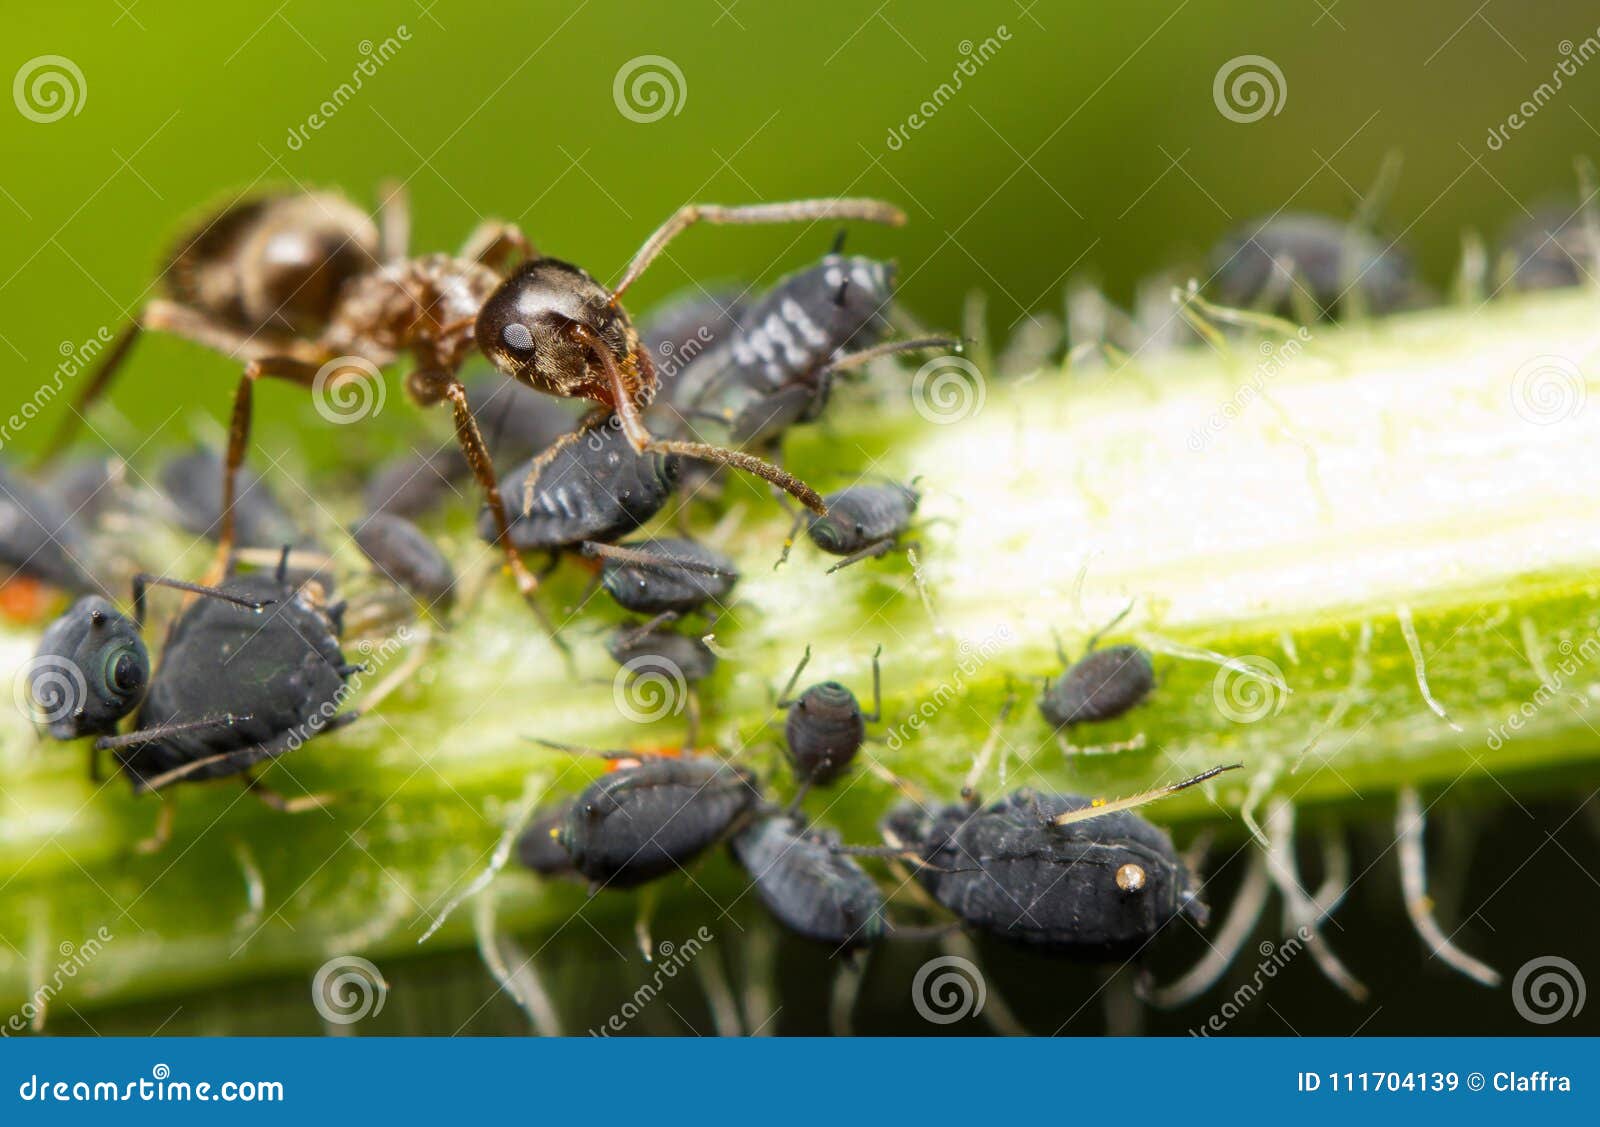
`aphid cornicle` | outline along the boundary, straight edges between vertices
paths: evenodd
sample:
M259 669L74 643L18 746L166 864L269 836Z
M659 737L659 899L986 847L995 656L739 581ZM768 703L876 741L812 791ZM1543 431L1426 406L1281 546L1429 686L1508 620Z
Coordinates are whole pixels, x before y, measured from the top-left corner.
M358 547L383 575L430 607L446 610L453 603L456 577L449 560L431 539L410 521L392 514L378 512L370 514L351 527L351 535Z
M1373 237L1358 226L1320 214L1288 213L1246 223L1227 234L1212 252L1213 285L1218 299L1224 304L1241 307L1263 307L1285 316L1293 316L1308 302L1317 316L1331 318L1355 295L1373 313L1387 313L1403 308L1418 296L1411 264L1406 253Z
M915 852L924 863L914 874L926 890L965 924L990 935L1085 960L1110 961L1133 956L1180 914L1203 926L1208 916L1192 877L1178 857L1167 834L1136 814L1121 810L1060 827L1049 822L1068 812L1094 809L1091 799L1070 795L1039 795L1024 789L984 808L955 803L931 813L914 804L896 808L885 824L886 838Z
M797 519L796 532L801 521L806 522L807 535L817 547L828 554L846 557L828 569L829 574L859 562L886 554L898 545L901 537L909 528L920 500L920 494L910 486L890 482L855 484L825 497L827 515L801 514ZM786 543L779 564L787 559L790 545Z
M593 542L583 544L584 553L603 559L598 581L620 606L633 612L652 615L667 612L683 614L726 599L740 576L730 557L699 542L681 538L655 538L614 545Z
M680 467L677 456L636 452L620 430L603 426L592 429L583 441L564 445L540 470L535 459L510 472L505 481L507 495L517 499L509 525L509 540L517 552L562 551L586 541L610 542L633 531L656 514L672 496ZM478 532L487 542L495 542L497 527L492 511L485 511L479 516ZM523 485L533 476L534 492L527 498Z
M827 784L843 773L855 758L866 738L866 724L881 719L880 645L872 657L874 706L871 713L864 713L854 693L839 682L829 680L812 685L797 697L790 696L811 656L809 645L775 706L788 710L785 722L785 750L797 781L804 786Z
M730 839L730 848L739 863L749 875L759 899L780 924L803 937L846 951L874 944L885 931L883 895L873 880L853 858L839 851L837 836L829 832L804 830L794 816L775 814L757 820Z
M560 837L575 870L599 887L632 888L681 868L724 837L760 799L754 777L748 772L715 759L696 756L651 759L608 773L595 781L575 799Z

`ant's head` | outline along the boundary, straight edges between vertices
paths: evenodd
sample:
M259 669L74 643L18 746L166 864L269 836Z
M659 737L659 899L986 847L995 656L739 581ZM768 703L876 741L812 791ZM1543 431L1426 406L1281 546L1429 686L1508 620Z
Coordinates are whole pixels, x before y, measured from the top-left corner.
M637 346L637 336L625 312L612 302L610 292L577 266L549 258L526 262L497 287L477 314L475 332L478 348L505 374L534 389L565 397L605 399L611 394L589 341L596 341L610 352L612 361L621 367Z
M118 721L131 712L142 700L150 679L150 660L137 626L99 595L80 599L44 632L36 658L28 665L27 686L31 709L53 738L63 740L114 733Z

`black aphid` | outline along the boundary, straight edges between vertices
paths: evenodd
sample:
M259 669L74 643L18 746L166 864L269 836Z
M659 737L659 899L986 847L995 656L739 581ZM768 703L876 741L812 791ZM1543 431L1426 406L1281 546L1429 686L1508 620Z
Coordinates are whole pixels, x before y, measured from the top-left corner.
M89 570L90 544L69 511L34 484L0 466L0 583L15 577L29 578L74 594L91 592L102 589Z
M1098 640L1130 613L1131 605L1089 639L1083 657L1072 663L1057 640L1057 653L1064 667L1064 673L1056 680L1047 682L1039 700L1040 711L1047 721L1058 729L1117 718L1142 702L1155 686L1154 670L1150 655L1139 646L1124 644L1097 649Z
M1575 212L1569 206L1542 207L1514 228L1503 244L1498 257L1498 274L1515 290L1529 291L1575 286L1600 271L1600 233L1581 209Z
M971 929L1068 957L1097 961L1121 960L1137 954L1170 923L1182 915L1203 927L1208 915L1193 878L1177 854L1167 833L1131 811L1135 807L1214 777L1237 766L1215 768L1182 782L1126 799L1112 801L1020 790L986 807L975 798L930 811L917 804L899 807L885 820L885 838L894 846L911 850L921 861L915 877L934 898Z
M686 681L692 684L705 679L714 671L717 661L716 655L699 636L677 632L668 628L678 615L668 611L645 623L620 627L607 642L608 651L620 666L639 671L661 670L667 662Z
M632 888L678 869L727 836L741 818L760 800L755 780L749 772L711 758L688 756L680 758L650 758L603 775L576 798L560 837L575 870L599 887Z
M200 447L166 461L157 474L161 488L172 503L176 519L184 530L217 541L222 527L223 459L209 448ZM234 508L237 546L249 548L275 548L304 542L300 531L269 485L253 471L241 468Z
M847 256L835 251L816 264L784 277L742 315L736 328L688 369L672 388L671 405L686 432L701 433L708 427L735 444L757 447L772 445L791 425L817 419L826 406L834 375L854 369L884 352L953 345L953 340L910 341L879 349L874 347L890 328L887 314L893 298L894 265L859 256Z
M537 458L508 473L502 487L510 516L509 535L518 551L561 551L587 541L609 542L628 534L659 512L674 491L679 467L678 456L636 452L621 429L600 424L589 431L581 440L561 446L541 469ZM479 536L494 543L495 525L492 513L485 511L479 518ZM530 472L537 478L533 495L527 496L524 486Z
M455 571L443 553L427 535L411 521L389 513L375 512L353 525L350 531L357 545L380 572L428 606L442 610L448 609L454 599Z
M731 558L697 541L679 538L658 538L613 545L591 542L583 544L584 553L604 558L598 581L620 606L633 612L652 615L667 612L686 613L725 600L740 576Z
M810 686L796 698L790 695L811 657L809 645L776 704L786 710L785 733L786 754L797 780L804 787L831 782L846 770L866 740L866 723L881 719L880 645L872 657L874 706L871 713L864 713L854 693L838 681L825 681Z
M909 528L920 500L920 494L910 486L889 482L856 484L828 495L825 500L828 511L826 516L802 513L797 519L796 530L804 521L810 538L821 551L845 558L828 569L829 573L865 560L883 555L897 547L901 536ZM779 564L787 559L790 545L786 543Z
M1243 224L1222 239L1212 253L1213 284L1217 298L1226 305L1266 309L1292 318L1308 305L1318 317L1331 318L1355 296L1371 313L1391 312L1411 304L1418 295L1412 264L1404 251L1383 242L1354 225L1321 214L1289 213Z
M805 831L793 816L776 813L756 821L733 837L729 848L751 878L758 897L780 924L801 936L847 951L873 944L884 934L884 898L875 883L853 858L839 852L837 836L828 831Z

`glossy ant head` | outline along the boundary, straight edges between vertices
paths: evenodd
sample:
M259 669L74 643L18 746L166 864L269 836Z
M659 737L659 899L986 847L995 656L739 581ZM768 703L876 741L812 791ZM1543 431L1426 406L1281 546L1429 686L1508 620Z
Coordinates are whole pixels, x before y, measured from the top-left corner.
M560 396L582 398L611 405L612 388L596 349L603 348L614 366L633 372L638 337L625 311L613 302L611 293L580 268L548 257L527 262L510 275L486 300L476 318L475 333L478 347L504 374L539 391Z

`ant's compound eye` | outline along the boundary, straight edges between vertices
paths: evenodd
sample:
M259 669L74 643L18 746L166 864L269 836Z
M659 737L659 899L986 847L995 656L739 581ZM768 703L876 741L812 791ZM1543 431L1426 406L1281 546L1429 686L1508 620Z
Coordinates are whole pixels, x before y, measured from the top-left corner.
M512 322L505 325L502 331L502 339L505 345L514 352L523 353L530 352L534 345L533 336L530 330L525 324L518 322Z
M1134 863L1126 863L1118 868L1115 874L1115 881L1119 889L1128 893L1140 892L1144 888L1147 882L1147 874L1143 867Z

